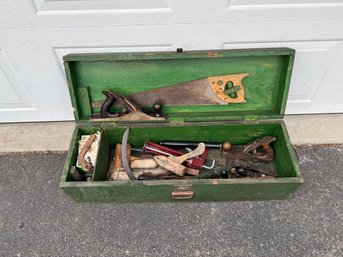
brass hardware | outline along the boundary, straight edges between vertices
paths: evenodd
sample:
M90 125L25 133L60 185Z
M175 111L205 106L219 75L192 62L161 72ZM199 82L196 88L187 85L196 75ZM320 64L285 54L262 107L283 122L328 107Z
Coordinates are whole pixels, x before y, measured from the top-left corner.
M174 191L171 192L171 195L173 199L181 200L184 199L191 199L193 197L193 193L192 188L191 186L178 186L176 187L175 187Z

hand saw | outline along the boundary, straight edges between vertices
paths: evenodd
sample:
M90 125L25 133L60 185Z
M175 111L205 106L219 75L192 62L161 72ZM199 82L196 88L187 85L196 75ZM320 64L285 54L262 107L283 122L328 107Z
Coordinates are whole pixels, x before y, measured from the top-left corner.
M246 73L241 73L239 74L233 74L218 76L214 76L205 78L162 87L145 91L143 91L127 95L126 97L140 106L150 106L157 102L163 105L226 105L230 103L240 103L245 102L245 97L244 88L241 81L250 74ZM97 102L93 102L92 107L95 108L99 108L104 101L99 101Z

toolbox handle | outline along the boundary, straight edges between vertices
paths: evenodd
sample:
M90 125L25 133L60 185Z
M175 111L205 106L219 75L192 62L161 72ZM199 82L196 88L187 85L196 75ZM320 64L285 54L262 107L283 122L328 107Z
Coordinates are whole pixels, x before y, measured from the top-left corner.
M186 187L175 187L177 188L173 191L171 193L172 198L178 200L186 199L190 199L192 198L194 193L193 194L192 187L190 186Z

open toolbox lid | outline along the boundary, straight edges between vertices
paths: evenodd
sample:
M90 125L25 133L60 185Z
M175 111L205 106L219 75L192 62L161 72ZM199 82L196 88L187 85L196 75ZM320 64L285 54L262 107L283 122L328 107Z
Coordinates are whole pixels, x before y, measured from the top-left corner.
M167 117L167 121L208 121L231 120L279 119L283 117L285 110L294 58L295 50L287 48L272 48L270 49L217 50L206 51L129 53L71 54L64 57L66 73L75 118L78 123L88 123L90 115L100 112L100 106L95 104L106 98L101 91L109 90L124 96L144 91L216 76L248 73L248 76L241 80L244 91L244 102L236 103L229 103L224 105L216 104L165 105L162 111ZM242 88L236 87L236 91L230 91L232 99L237 98L238 93ZM121 110L114 107L113 111ZM229 87L236 86L228 83ZM181 92L187 94L193 92Z

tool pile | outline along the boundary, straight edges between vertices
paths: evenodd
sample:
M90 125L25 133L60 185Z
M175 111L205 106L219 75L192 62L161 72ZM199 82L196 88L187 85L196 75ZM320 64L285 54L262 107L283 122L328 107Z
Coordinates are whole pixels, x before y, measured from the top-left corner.
M135 180L172 179L203 179L220 178L224 179L235 178L271 178L277 176L273 168L274 152L273 148L271 144L276 140L276 137L268 136L263 137L244 145L239 145L233 146L227 141L221 143L174 141L163 141L158 143L149 141L145 142L142 148L133 148L128 143L129 129L126 129L122 139L122 143L116 145L112 162L107 175L107 180L112 181ZM98 153L99 141L102 133L98 132L90 135L83 135L79 143L79 148L76 165L71 168L69 172L74 181L92 181L95 166Z
M146 141L142 148L133 148L127 143L130 129L126 129L121 144L117 144L111 167L108 173L108 180L143 180L166 179L198 179L221 178L225 179L232 178L267 178L276 177L276 173L273 169L271 164L274 158L274 152L271 144L277 138L269 136L263 137L245 145L231 146L230 142L217 143L174 141L165 141L157 143L149 141Z
M233 146L227 141L221 143L199 142L171 141L156 142L146 141L141 149L133 148L128 144L129 129L125 130L121 144L116 145L113 161L107 176L107 180L117 181L122 180L182 179L224 178L222 179L248 177L252 178L269 177L277 177L271 165L263 165L273 163L274 153L271 143L277 138L269 136L264 137L245 145ZM242 79L248 76L248 73L241 73L222 76L210 77L202 79L145 91L125 96L121 95L110 90L101 92L106 96L105 100L92 104L93 108L100 107L100 113L93 114L89 117L92 122L107 121L161 121L166 120L166 114L162 112L162 106L171 104L178 105L189 104L189 100L193 98L192 104L213 104L222 105L232 103L242 103L246 101L244 97L244 88L242 84ZM98 132L98 136L94 135L83 136L84 143L80 142L77 163L69 172L74 180L82 180L92 181L97 153L90 154L94 141L99 142L100 132ZM113 108L118 105L122 107L121 111L113 112ZM183 95L185 91L192 91L192 97ZM195 87L202 92L193 91ZM179 92L180 86L183 90ZM206 90L207 94L203 94Z

